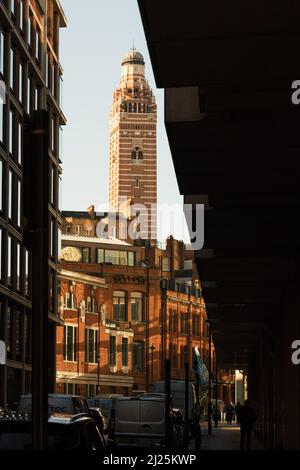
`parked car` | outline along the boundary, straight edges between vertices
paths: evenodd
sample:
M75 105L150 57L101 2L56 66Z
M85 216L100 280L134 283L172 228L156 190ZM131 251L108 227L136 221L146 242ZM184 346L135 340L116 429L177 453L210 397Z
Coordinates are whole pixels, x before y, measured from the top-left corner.
M48 423L48 450L60 450L69 451L84 450L89 451L96 450L105 453L107 449L104 437L94 421L90 416L85 414L71 415L59 413L50 416ZM0 421L0 450L32 450L32 423L30 420L18 419L2 419Z
M62 394L48 394L48 405L49 415L55 413L65 413L75 415L75 414L84 413L89 414L89 408L86 400L79 396ZM17 414L22 414L26 413L31 414L32 410L32 397L31 393L26 395L21 395L17 409Z
M105 435L108 434L108 429L109 421L108 419L100 408L93 407L89 407L90 413L90 414L95 421L99 428Z
M164 447L166 444L165 403L165 395L159 394L144 394L136 397L127 397L119 398L116 405L112 427L109 434L108 441L110 446L115 447L140 447L144 448L159 447ZM170 409L171 429L170 443L173 448L181 446L180 435L178 428L178 423L175 423L174 414Z

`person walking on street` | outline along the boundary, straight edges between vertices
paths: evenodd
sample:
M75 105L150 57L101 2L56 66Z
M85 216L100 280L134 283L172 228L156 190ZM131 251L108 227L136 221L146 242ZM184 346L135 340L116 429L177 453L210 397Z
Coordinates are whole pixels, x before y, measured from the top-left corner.
M233 407L231 403L227 405L226 410L226 418L227 424L232 424L233 414Z
M245 443L246 445L246 449L249 450L251 449L251 440L254 422L257 420L256 414L253 407L250 406L249 400L245 400L244 405L240 407L239 413L240 429L241 434L240 449L243 450L245 449Z
M238 400L236 407L235 406L236 421L239 425L240 422L240 411L241 405L239 401Z
M221 418L222 422L225 422L226 420L226 406L225 402L222 402L221 407Z

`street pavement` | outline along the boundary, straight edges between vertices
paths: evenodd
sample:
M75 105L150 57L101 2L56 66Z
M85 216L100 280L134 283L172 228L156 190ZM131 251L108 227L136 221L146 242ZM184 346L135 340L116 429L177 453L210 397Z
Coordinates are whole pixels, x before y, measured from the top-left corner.
M201 450L240 450L240 430L239 425L235 424L229 425L225 423L219 423L218 428L215 428L213 422L212 434L208 436L207 423L201 425ZM252 450L265 450L264 446L253 434L252 439ZM195 449L195 441L193 440L190 444L190 450Z

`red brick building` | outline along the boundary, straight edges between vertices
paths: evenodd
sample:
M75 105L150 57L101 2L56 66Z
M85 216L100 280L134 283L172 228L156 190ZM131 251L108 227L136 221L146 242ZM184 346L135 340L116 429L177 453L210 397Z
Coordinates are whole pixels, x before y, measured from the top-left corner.
M163 376L163 358L171 358L171 378L184 378L184 365L187 360L190 365L190 375L192 380L192 350L197 345L204 361L208 364L208 327L206 323L206 312L191 252L186 251L183 243L169 238L165 247L132 245L111 237L105 239L96 237L96 226L103 219L92 210L84 213L64 213L61 260L61 306L65 327L58 327L57 382L59 391L71 391L87 395L95 394L99 384L101 393L115 393L130 394L152 389L151 385ZM93 363L87 362L90 353ZM214 360L214 348L212 344L212 354ZM71 352L68 360L68 347ZM73 345L69 347L69 339ZM85 330L95 331L90 333Z

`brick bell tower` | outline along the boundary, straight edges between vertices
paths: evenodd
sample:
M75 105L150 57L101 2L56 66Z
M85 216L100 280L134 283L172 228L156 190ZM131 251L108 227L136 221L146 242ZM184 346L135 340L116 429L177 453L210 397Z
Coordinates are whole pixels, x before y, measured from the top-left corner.
M145 76L145 63L142 54L133 47L123 59L122 64L121 80L114 93L112 106L110 114L110 163L109 186L109 200L110 212L120 212L128 217L139 215L140 223L137 230L141 232L141 238L157 240L157 147L156 143L157 109L156 100ZM142 206L140 210L136 205L142 205L148 208L145 215ZM134 204L136 209L132 210Z

